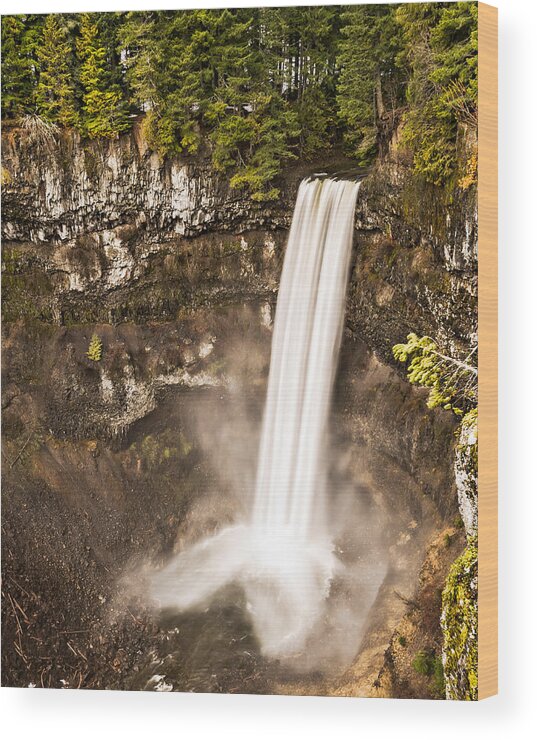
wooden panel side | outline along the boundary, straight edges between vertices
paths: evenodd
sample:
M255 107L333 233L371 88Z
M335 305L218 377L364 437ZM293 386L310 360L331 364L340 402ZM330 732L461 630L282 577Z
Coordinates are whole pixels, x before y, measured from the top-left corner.
M497 144L498 94L497 9L479 2L478 15L478 80L479 112L478 135L478 219L479 237L478 280L479 386L478 507L478 699L498 693L498 516L497 512L498 460L497 388L498 374L498 316L497 206L498 152Z

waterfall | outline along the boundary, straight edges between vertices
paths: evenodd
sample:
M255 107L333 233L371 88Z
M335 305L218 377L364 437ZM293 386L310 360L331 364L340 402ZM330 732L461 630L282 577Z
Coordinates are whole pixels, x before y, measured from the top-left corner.
M301 182L288 242L279 292L272 347L269 381L258 468L253 525L260 535L279 536L283 531L300 542L310 539L313 531L322 535L324 500L324 474L322 462L322 448L340 342L352 240L355 205L359 183L327 179Z
M277 304L267 395L260 446L254 503L249 522L228 527L177 555L168 566L154 576L150 590L160 605L186 609L202 606L220 587L233 580L241 583L245 591L248 607L264 655L281 658L302 650L313 627L320 621L333 577L343 568L334 554L326 514L327 506L326 431L332 390L341 339L358 182L325 178L305 180L300 184L286 251Z

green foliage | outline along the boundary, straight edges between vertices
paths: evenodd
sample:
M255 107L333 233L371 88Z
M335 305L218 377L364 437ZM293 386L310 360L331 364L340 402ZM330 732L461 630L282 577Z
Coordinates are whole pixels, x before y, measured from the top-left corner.
M334 141L333 133L335 129L336 121L333 108L319 87L307 87L302 95L298 106L296 124L300 138L300 153L306 159L310 159L329 147Z
M298 118L297 147L301 158L310 159L334 143L336 131L336 102L337 56L341 23L341 9L331 7L268 8L260 11L260 43L266 63L266 75L272 82L274 90L289 103Z
M89 346L86 354L89 359L93 361L98 362L102 359L103 348L102 341L98 335L94 333L91 338Z
M40 16L30 15L21 15L17 16L3 16L1 37L2 55L1 71L2 117L6 119L15 119L24 114L33 112L35 108L35 99L38 37L41 21Z
M338 114L345 127L344 137L349 150L361 164L369 164L376 151L377 127L378 120L386 115L386 106L393 110L401 103L404 88L395 61L400 46L395 21L395 7L386 5L361 5L348 8L343 14L342 39L339 46L338 64L341 70L338 85Z
M419 651L416 655L412 662L412 666L415 671L421 675L431 676L434 670L434 655L426 651Z
M458 182L458 187L464 190L468 190L473 185L477 184L478 164L478 156L477 147L473 146L470 155L467 160L465 168Z
M404 44L397 61L410 77L407 92L408 108L405 119L403 143L413 154L415 172L433 184L445 184L453 181L461 169L457 151L457 139L460 123L476 128L477 122L477 2L457 2L444 5L435 3L405 4L398 7L396 14Z
M452 565L443 593L441 625L444 636L443 661L443 677L429 653L418 653L414 659L413 666L417 672L434 677L436 689L439 693L445 677L447 699L477 699L477 543L475 537L470 536L466 550ZM394 357L403 362L409 362L408 377L411 382L430 388L428 407L441 406L463 416L459 429L459 444L456 449L460 468L463 461L466 475L458 484L464 483L467 497L476 496L477 468L477 369L469 364L473 351L463 361L450 357L439 351L435 342L429 337L418 338L416 334L408 334L407 343L393 346ZM448 533L443 540L446 547L451 546L452 538ZM459 515L454 523L457 528L465 526Z
M405 647L407 646L407 640L405 636L401 635L398 638L398 642L400 646L404 648Z
M66 31L60 22L62 16L51 14L46 17L43 29L42 42L37 51L40 71L36 92L36 97L39 114L49 121L65 126L76 125L78 121L78 113L76 109L75 92L73 73L73 57L71 45L67 38Z
M129 112L144 112L144 128L151 147L163 155L210 155L215 171L227 175L233 187L246 189L255 201L278 198L277 178L291 159L312 160L340 142L359 164L369 164L403 115L404 129L401 145L413 156L415 172L428 183L450 183L466 189L475 184L477 159L472 136L465 145L463 131L475 128L477 117L477 4L458 2L385 5L292 7L6 16L2 24L2 79L3 117L13 119L30 114L61 126L75 126L84 136L113 138L129 127Z
M434 651L422 650L417 653L412 662L413 669L419 674L430 678L435 695L439 697L445 697L445 686L444 673L442 659L435 655Z
M419 337L414 333L410 333L407 337L407 342L403 344L397 344L392 349L394 358L402 362L409 362L407 376L410 382L430 389L427 404L430 409L440 406L446 410L451 410L458 416L462 415L467 408L477 403L477 369L468 363L474 351L464 360L450 357L440 352L435 341L427 336Z
M473 408L464 415L461 426L473 431L475 434L477 440L477 422L478 412L477 408Z
M120 36L127 49L128 80L139 105L148 109L146 129L150 141L162 153L194 153L198 151L207 132L215 171L224 173L230 172L232 187L248 189L254 200L277 198L278 192L270 183L281 171L282 163L293 156L288 143L298 135L296 117L287 103L271 86L254 10L203 10L184 13L131 13Z
M270 184L281 171L283 162L295 158L288 146L288 137L297 134L296 116L276 95L260 95L255 102L251 125L250 152L243 166L239 164L242 158L240 149L235 148L237 169L230 181L232 187L248 189L253 200L274 200L279 196L279 190Z
M81 123L83 132L92 138L100 137L113 138L128 127L127 112L122 97L122 92L117 86L111 83L109 68L107 61L106 49L101 40L97 23L93 21L91 14L85 13L81 15L80 30L80 35L77 41L77 52L80 65L79 74L83 92L82 97L82 104Z
M443 649L445 678L448 698L463 700L477 700L478 685L477 660L477 628L478 624L477 605L478 552L476 538L471 538L466 549L451 567L442 596L442 611L441 624L444 636L444 644Z
M124 65L120 55L120 51L118 35L125 21L126 14L121 12L109 12L95 14L99 31L99 38L101 45L105 48L106 62L106 67L109 83L116 89L121 89L123 93L123 98L128 99L130 92L126 85ZM77 14L75 24L77 24L80 17Z
M193 445L186 436L183 431L180 431L178 437L175 432L166 431L160 434L144 436L140 441L136 442L131 445L130 450L134 457L142 462L145 469L149 471L172 462L176 464L179 459L183 461L189 456L193 449Z

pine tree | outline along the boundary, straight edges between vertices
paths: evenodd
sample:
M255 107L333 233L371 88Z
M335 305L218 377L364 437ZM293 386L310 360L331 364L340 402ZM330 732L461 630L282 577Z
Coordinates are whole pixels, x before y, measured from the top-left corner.
M130 14L120 34L127 60L129 83L136 95L138 104L147 108L146 128L151 144L164 153L196 153L204 140L208 143L215 171L230 174L232 187L246 188L253 197L260 200L278 196L271 180L280 172L283 161L291 157L290 141L298 136L295 114L271 83L260 38L259 11L241 10L210 10Z
M161 152L176 154L186 151L193 153L198 149L201 139L198 124L198 120L204 109L208 98L207 80L212 74L206 67L205 48L211 44L199 23L200 11L168 12L169 11L129 13L126 22L120 32L123 53L126 58L128 81L139 107L146 112L145 131L151 145Z
M477 4L468 2L458 2L446 5L434 3L401 5L395 13L404 48L399 57L400 64L405 66L409 81L407 90L408 110L405 118L402 142L412 154L415 172L423 176L425 180L436 185L454 184L468 169L467 162L460 162L457 147L460 123L476 128L477 122Z
M344 138L350 153L357 157L360 163L369 164L376 152L377 124L385 115L387 105L393 111L403 100L403 89L396 65L396 58L400 48L399 38L396 32L395 15L396 6L382 5L365 5L348 8L343 14L342 38L338 60L341 69L338 84L338 99L339 115L345 129Z
M252 98L253 113L250 120L251 132L249 143L248 155L237 168L230 181L232 187L247 189L253 200L259 201L274 200L279 197L279 190L272 182L281 173L284 163L296 158L290 146L290 140L297 139L299 132L298 123L296 114L283 99L272 92L258 95Z
M102 358L102 341L96 333L93 333L90 342L89 347L86 353L87 357L92 361L99 362Z
M213 163L217 170L225 171L231 168L233 172L230 182L233 187L247 189L254 200L271 200L278 197L279 191L272 182L281 171L283 162L294 158L290 143L299 136L296 113L271 85L260 34L259 15L249 10L222 11L214 20L219 40L212 62L215 73L214 79L216 84L204 117L205 121L216 123L210 138L213 144Z
M414 173L424 182L469 188L475 181L476 148L461 146L461 135L473 142L477 120L477 12L475 2L440 3L431 2L393 5L169 11L48 16L25 15L2 18L2 116L11 120L37 111L44 119L64 125L75 125L84 135L113 137L128 127L128 110L144 112L144 126L150 146L163 154L210 154L214 169L229 178L234 187L246 188L256 200L277 197L276 179L286 162L297 156L308 160L343 140L349 154L363 164L369 164L400 119L404 122L399 144L412 156Z
M298 118L300 129L300 146L302 155L309 159L334 143L335 133L336 53L339 30L339 14L334 8L324 7L300 8L300 52L299 63Z
M101 42L97 23L93 22L91 14L85 13L81 15L80 30L80 36L77 40L77 51L80 64L80 81L83 89L82 128L85 133L92 138L102 137L113 138L128 127L128 118L121 91L117 86L112 85L107 71L106 54L106 49Z
M2 48L2 61L1 65L2 75L1 89L2 97L2 117L6 119L15 119L21 115L35 111L36 57L36 46L35 42L41 22L39 16L28 15L4 16L2 20L1 44Z
M261 44L265 61L265 77L296 114L299 131L298 148L302 157L311 158L334 143L336 133L335 114L336 54L340 23L340 8L316 7L288 8L264 8L260 10Z
M133 101L141 111L149 111L158 106L158 78L159 62L158 57L160 49L159 36L161 30L160 13L149 11L140 12L132 11L123 16L117 30L118 48L123 58L126 69L126 81Z
M42 42L37 53L39 64L39 80L37 85L36 96L38 111L45 119L66 126L76 125L78 121L78 114L76 109L74 84L72 70L72 51L61 23L61 17L54 14L48 14L43 29Z
M122 26L125 22L127 13L115 12L108 12L98 14L99 39L101 44L105 49L106 66L109 83L121 90L125 96L128 92L125 80L123 65L120 54L119 33Z

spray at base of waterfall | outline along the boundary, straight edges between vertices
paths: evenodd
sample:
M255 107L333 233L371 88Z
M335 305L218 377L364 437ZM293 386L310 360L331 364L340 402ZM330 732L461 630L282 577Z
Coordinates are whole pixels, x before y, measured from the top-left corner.
M247 609L263 656L289 664L296 670L337 669L348 664L357 651L367 616L385 576L386 565L380 556L374 563L360 561L344 564L336 556L330 543L316 541L305 547L295 542L293 537L280 532L261 540L249 525L236 525L224 529L176 555L165 568L152 574L150 578L150 598L158 608L184 612L192 610L203 611L229 583L239 583L244 591Z
M162 608L171 607L181 611L203 608L214 595L230 583L241 583L261 652L266 656L306 664L326 660L327 651L333 655L356 650L368 612L384 576L382 558L369 557L344 566L335 554L329 514L331 502L327 495L327 425L341 339L354 225L354 214L359 182L330 179L307 179L300 186L287 245L275 317L267 395L259 451L254 499L248 523L231 526L179 553L163 570L152 575L149 595Z

